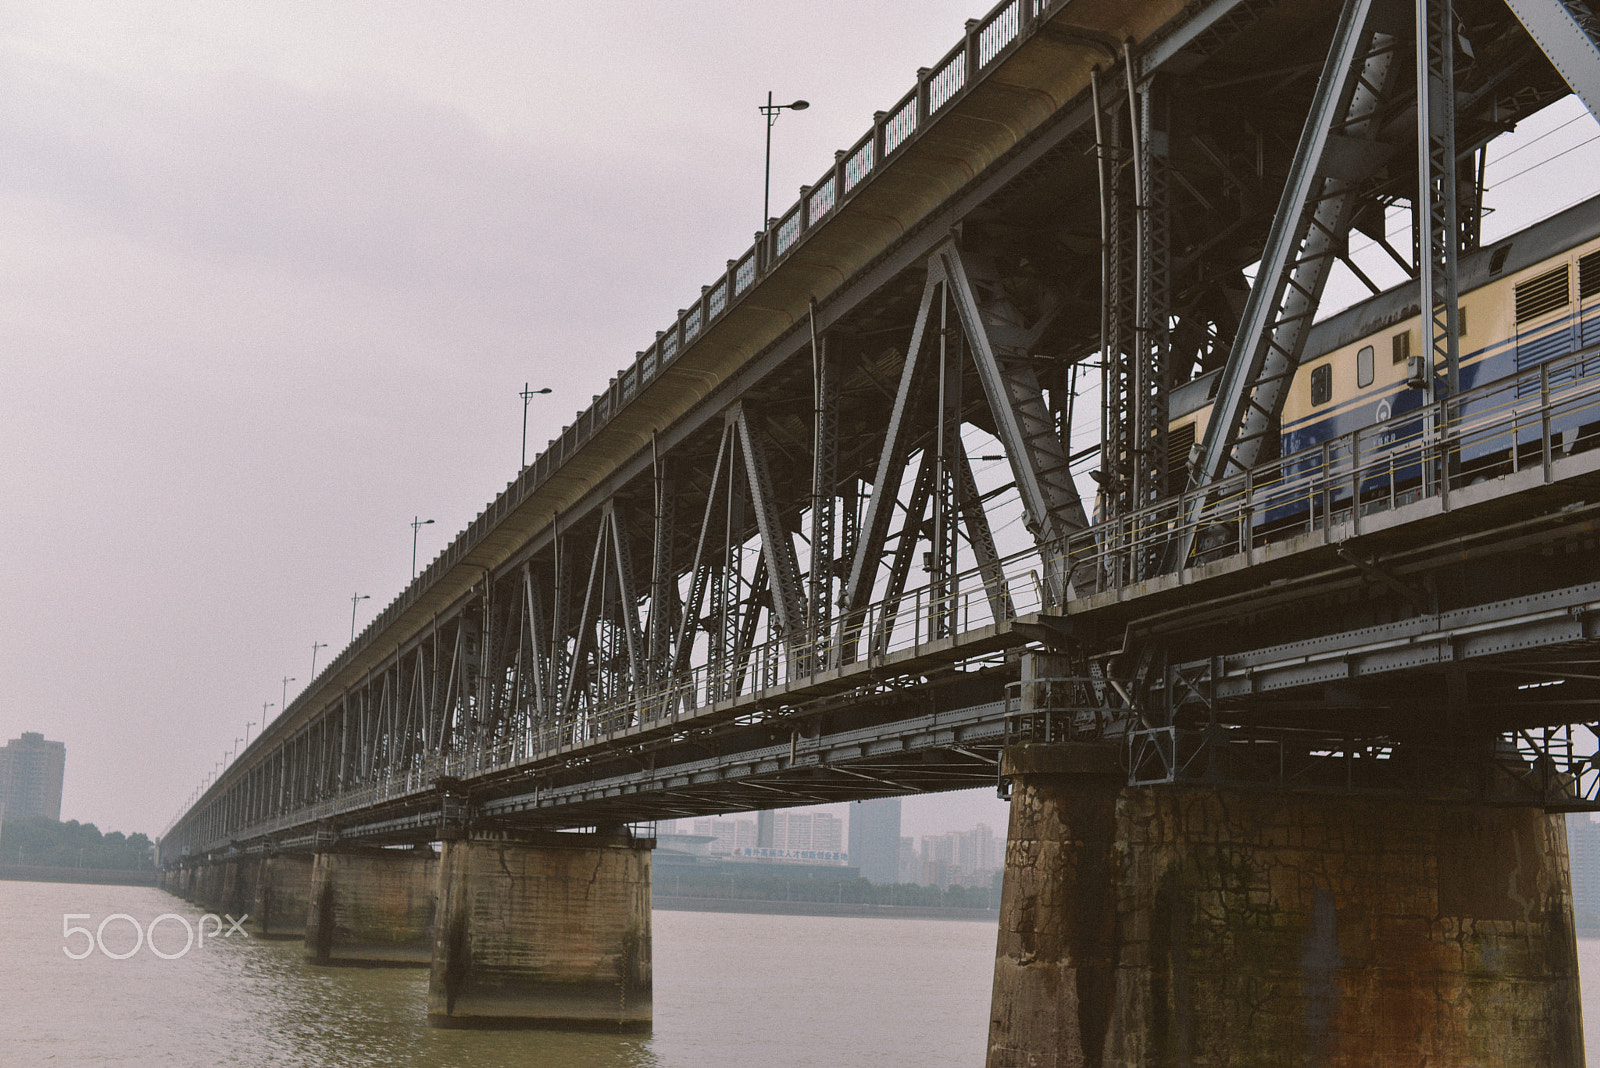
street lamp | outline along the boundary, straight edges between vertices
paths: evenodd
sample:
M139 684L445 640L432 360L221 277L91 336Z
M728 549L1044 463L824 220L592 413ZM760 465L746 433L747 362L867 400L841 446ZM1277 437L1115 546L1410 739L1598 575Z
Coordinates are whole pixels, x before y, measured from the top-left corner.
M299 681L294 677L283 677L281 703L279 707L286 710L287 709L286 690L288 682ZM265 717L262 722L265 724Z
M245 742L246 747L248 749L250 729L256 724L255 721L248 721L246 729Z
M359 600L370 599L370 595L361 595L357 593L353 593L352 598L352 612L351 641L353 642L355 635L356 613Z
M315 665L318 651L322 648L327 647L327 643L313 642L313 652L311 666L311 677L315 679Z
M422 521L419 516L415 516L411 525L413 532L412 578L415 579L417 568L416 564L418 533L421 525L429 525L436 522L432 519ZM525 413L524 426L524 457L525 455L525 439L526 417Z
M262 719L263 728L267 722L267 710L274 705L270 702L263 702Z
M770 208L771 130L779 114L784 110L803 111L809 107L809 101L799 99L789 104L777 105L773 103L772 94L769 90L767 104L758 106L759 111L766 117L766 155L762 231L767 230Z
M533 395L551 394L552 388L546 387L536 390L531 389L529 383L525 382L524 390L519 393L524 402L524 410L522 436L521 467L526 468L526 439L528 404Z

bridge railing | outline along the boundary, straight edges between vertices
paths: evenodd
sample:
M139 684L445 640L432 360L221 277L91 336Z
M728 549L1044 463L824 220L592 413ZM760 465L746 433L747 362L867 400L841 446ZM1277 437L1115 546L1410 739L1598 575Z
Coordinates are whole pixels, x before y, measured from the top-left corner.
M920 133L978 82L981 75L1009 53L1041 18L1067 0L1004 0L981 18L968 20L962 40L932 67L919 70L916 86L889 110L875 113L873 125L851 148L837 152L833 164L814 183L801 187L800 199L757 234L753 244L728 264L636 357L518 475L496 499L432 561L402 594L384 608L347 649L335 656L319 678L333 677L374 636L385 631L436 581L455 566L503 520L681 355L695 340L731 311L760 280L787 261L813 230L837 214L885 165L898 157Z
M1096 527L1092 551L1081 536L1067 545L1070 560L1094 559L1099 591L1119 589L1173 570L1165 550L1192 529L1194 549L1185 567L1345 524L1353 536L1368 517L1425 499L1440 499L1447 507L1452 494L1479 483L1538 467L1547 481L1557 459L1600 443L1600 346L1594 346L1431 404L1424 404ZM1194 522L1186 527L1179 520L1197 497L1202 505Z
M272 833L399 798L432 792L441 775L466 779L606 743L632 731L682 723L754 703L830 679L841 679L857 667L866 685L876 670L915 670L916 654L951 647L1015 616L1070 610L1050 602L1043 576L1052 566L1071 571L1077 597L1122 592L1159 572L1160 553L1184 531L1176 518L1189 513L1184 498L1175 498L1073 536L1063 544L1036 548L870 605L807 634L772 636L732 658L712 659L676 677L650 679L622 698L554 716L505 737L425 759L251 827L247 835ZM1561 458L1600 445L1600 345L1433 404L1419 407L1194 491L1206 500L1197 517L1194 565L1346 524L1356 534L1363 518L1430 498L1443 499L1481 481L1536 470L1549 482ZM1085 717L1102 714L1115 701L1102 692L1093 705L1081 702L1081 689L1050 730L1083 730Z

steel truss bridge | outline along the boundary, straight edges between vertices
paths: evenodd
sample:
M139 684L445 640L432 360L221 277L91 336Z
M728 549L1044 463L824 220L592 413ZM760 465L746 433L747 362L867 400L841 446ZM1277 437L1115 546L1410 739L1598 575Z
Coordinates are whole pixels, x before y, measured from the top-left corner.
M999 748L1020 738L1081 739L1119 746L1132 783L1208 780L1334 791L1412 791L1591 808L1600 794L1592 722L1600 717L1600 449L1550 428L1600 403L1562 364L1465 393L1456 374L1459 261L1478 253L1486 144L1570 91L1600 107L1599 25L1577 0L1148 0L1007 0L981 19L698 296L203 793L162 839L163 858L345 839L424 842L469 827L574 827L996 784ZM1275 455L1285 395L1333 264L1347 262L1352 233L1377 240L1409 274L1431 362L1423 411L1286 458ZM1169 394L1216 370L1213 418L1194 448L1167 439ZM1411 249L1389 245L1384 214L1399 205L1411 210ZM1099 509L1081 499L1073 467L1094 467ZM1504 462L1467 469L1459 457L1492 445Z

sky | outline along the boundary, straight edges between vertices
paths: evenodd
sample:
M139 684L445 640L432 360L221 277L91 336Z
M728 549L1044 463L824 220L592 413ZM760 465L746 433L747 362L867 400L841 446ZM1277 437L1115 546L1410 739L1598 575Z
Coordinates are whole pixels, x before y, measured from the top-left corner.
M530 457L747 244L760 224L764 98L810 100L810 110L783 115L773 132L773 202L776 215L960 36L963 20L986 10L975 0L676 2L241 3L10 1L0 8L0 425L0 740L33 729L68 746L62 817L157 834L217 761L310 679L314 642L322 665L349 640L353 593L361 627L410 580L413 518L423 566L517 473L525 382L553 389L529 408ZM1488 232L1495 237L1575 200L1600 159L1595 123L1569 100L1496 145ZM992 790L907 800L903 833L919 835L1007 819ZM1399 277L1369 248L1356 256L1386 284ZM1330 288L1333 302L1356 295L1348 278Z
M974 0L534 4L525 2L242 4L10 0L0 11L0 430L0 740L33 729L68 746L62 818L157 834L217 761L310 679L313 642L323 666L350 638L351 595L360 592L359 627L410 581L413 518L424 566L518 471L524 382L553 389L529 408L530 457L750 241L761 220L764 99L809 99L810 110L783 115L773 132L772 203L780 211L958 38ZM908 804L907 833L931 833L1006 818L992 792Z

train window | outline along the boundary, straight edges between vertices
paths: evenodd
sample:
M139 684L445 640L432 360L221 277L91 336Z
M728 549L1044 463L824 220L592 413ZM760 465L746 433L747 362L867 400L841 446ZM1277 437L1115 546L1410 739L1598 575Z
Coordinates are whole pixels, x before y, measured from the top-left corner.
M1358 388L1364 388L1371 385L1375 376L1374 360L1375 351L1373 346L1369 345L1362 348L1357 355L1356 368L1357 384Z
M1392 339L1392 363L1396 365L1404 364L1410 355L1410 332L1406 330L1395 334Z
M1515 287L1515 307L1516 321L1519 325L1529 320L1564 307L1570 302L1568 265L1563 265L1521 283Z
M1586 299L1600 292L1600 250L1583 256L1579 260L1578 268L1579 278L1579 291L1580 299Z
M1315 406L1327 403L1332 397L1332 364L1324 364L1313 369L1311 376L1311 404Z

